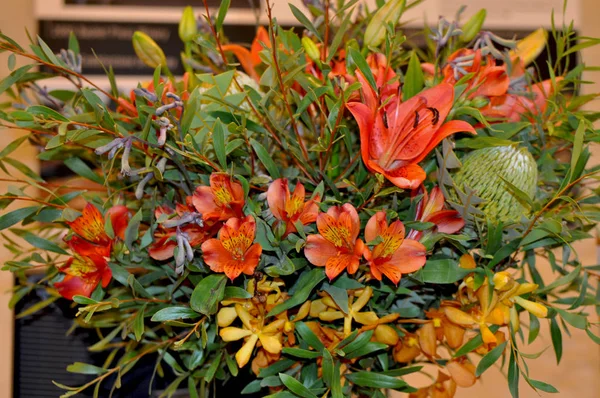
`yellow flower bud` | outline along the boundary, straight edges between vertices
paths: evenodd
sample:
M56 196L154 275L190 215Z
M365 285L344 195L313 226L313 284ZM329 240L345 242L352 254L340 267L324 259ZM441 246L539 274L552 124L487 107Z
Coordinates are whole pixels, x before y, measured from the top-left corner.
M517 311L515 306L514 306L510 308L510 322L512 330L515 332L519 331L520 327L520 322L519 315Z
M462 32L460 39L464 42L469 42L475 38L475 37L480 31L485 20L487 12L485 9L481 9L468 20L462 27Z
M539 318L545 318L548 314L548 309L544 305L524 299L518 296L514 297L514 301L526 310L532 314Z
M545 47L547 39L547 32L544 28L540 28L535 31L523 39L518 41L516 49L512 50L510 54L511 59L518 57L524 65L527 65L537 58Z
M319 49L315 43L314 42L314 41L307 37L303 37L301 41L304 49L309 58L313 60L314 61L316 61L320 60L320 53Z
M391 346L395 346L399 341L399 337L397 333L391 326L387 325L378 325L375 329L374 333L377 341Z
M138 57L143 63L152 68L158 67L159 65L165 67L167 66L166 58L164 52L152 38L146 34L140 31L135 31L132 37L132 41L135 52Z
M524 283L520 284L517 290L514 295L516 296L520 296L524 294L530 293L534 291L538 288L538 285L533 283Z
M474 259L472 255L471 255L467 253L461 256L459 260L459 265L461 268L468 269L472 269L476 268L476 264Z
M197 25L196 20L193 9L190 5L184 8L184 10L181 19L180 19L178 31L180 39L184 42L188 42L193 40L197 33Z
M512 284L508 283L513 281L511 276L508 272L504 271L500 271L502 272L497 272L493 277L493 281L495 289L502 291L507 290L511 287Z
M398 22L405 8L405 0L388 0L373 16L365 31L364 40L365 44L369 47L378 47L385 39L387 30L386 26L390 23L395 26Z

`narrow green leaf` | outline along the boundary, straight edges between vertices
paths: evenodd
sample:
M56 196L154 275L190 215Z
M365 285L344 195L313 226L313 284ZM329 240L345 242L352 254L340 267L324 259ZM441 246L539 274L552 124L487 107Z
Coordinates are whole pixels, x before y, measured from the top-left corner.
M279 377L286 387L295 394L301 397L306 398L317 398L317 396L301 383L293 377L284 373L279 373Z
M320 340L304 322L296 322L295 329L298 333L301 339L305 341L308 345L312 347L316 350L320 352L325 348L323 344Z
M144 333L144 318L145 314L146 304L144 304L137 312L133 322L133 330L135 337L136 341L140 341Z
M107 372L107 370L97 366L80 362L76 362L67 366L67 372L74 373L90 375L99 375Z
M513 398L519 398L519 393L518 389L519 387L519 370L517 360L514 355L514 353L511 349L511 353L508 368L508 372L509 390Z
M405 77L404 83L402 87L403 97L403 102L411 98L417 94L423 89L424 83L424 77L420 62L417 55L416 51L412 51L407 70Z
M473 270L460 268L455 260L447 259L440 260L429 260L422 269L413 275L414 278L423 282L427 283L448 284L456 282L462 279L468 274L473 272Z
M322 289L328 293L344 314L348 314L349 310L348 305L348 295L347 290L339 288L335 286L331 285L327 285Z
M500 345L496 347L485 355L478 364L475 372L475 376L478 377L482 374L492 365L498 360L503 353L507 344L506 340L505 342Z
M321 355L320 353L316 351L312 351L299 348L293 348L285 347L282 351L284 354L300 358L309 359L314 359L320 357Z
M0 152L0 159L4 158L5 157L17 149L22 143L26 141L29 137L28 135L23 135L18 138L7 145Z
M259 159L266 169L270 176L274 179L280 178L280 174L279 169L274 162L271 156L262 144L252 138L251 137L250 142L252 146Z
M587 318L581 315L570 313L562 309L554 308L562 318L564 320L568 323L576 328L584 330L587 328Z
M52 109L42 105L35 105L27 108L28 113L33 115L42 116L44 119L63 122L67 122L71 121L56 111Z
M64 164L73 172L80 176L88 179L99 184L103 184L104 180L101 176L97 175L92 169L79 158L74 157L64 160Z
M394 377L379 373L364 371L350 373L345 375L346 379L356 385L362 387L366 387L388 389L403 389L409 386L408 384L402 380Z
M182 319L193 319L197 318L201 315L191 309L187 307L179 306L174 307L169 307L161 309L152 316L151 321L156 322L164 322L169 320Z
M28 71L36 65L34 64L30 64L19 68L12 72L7 77L0 81L0 94L4 93L8 89L14 84L18 82Z
M545 392L548 393L558 393L559 391L553 386L549 384L539 381L531 379L529 381L534 388Z
M133 243L138 239L139 233L139 229L143 216L141 207L132 218L129 222L125 231L125 243L127 247L131 250L133 250Z
M78 39L77 39L75 34L71 31L69 35L69 37L68 48L76 54L76 55L80 53L80 49Z
M220 6L215 23L215 28L218 33L221 29L223 25L224 20L229 9L231 0L222 0Z
M225 145L225 127L221 121L217 119L214 125L213 130L213 147L218 160L223 170L227 170L226 148Z
M33 233L28 231L22 230L11 229L13 232L24 239L33 246L42 250L49 251L60 254L68 255L69 253L64 250L59 246L55 243L41 237Z
M557 364L559 364L562 357L562 349L563 351L562 342L562 333L558 324L555 317L550 320L550 325L551 337L556 357L557 360Z
M18 209L0 216L0 230L8 228L20 222L24 219L36 212L40 208L36 206L31 207L27 207Z
M373 89L377 91L377 85L375 79L371 70L368 64L362 54L358 50L354 48L350 48L348 51L348 57L347 61L357 67Z
M581 265L578 265L573 271L566 275L543 287L537 290L537 294L544 294L549 292L559 287L564 285L569 284L574 281L581 272Z
M528 344L531 344L537 337L540 331L540 323L538 318L532 314L530 312L530 324L529 329Z
M308 17L305 16L302 12L302 11L292 4L288 4L292 12L295 17L302 25L316 36L319 40L319 41L323 41L323 40L319 32L315 27Z

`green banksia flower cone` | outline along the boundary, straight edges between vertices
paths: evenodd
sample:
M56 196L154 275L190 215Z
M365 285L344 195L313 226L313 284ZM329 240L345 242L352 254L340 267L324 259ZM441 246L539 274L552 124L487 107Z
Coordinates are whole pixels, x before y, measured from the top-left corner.
M463 164L457 173L452 176L457 188L464 190L466 186L475 191L476 195L485 201L477 206L486 215L487 219L493 223L501 222L506 223L518 222L522 216L528 214L528 210L513 196L504 180L508 181L523 192L530 198L534 199L537 183L537 165L533 157L526 148L517 148L513 146L504 146L479 149L472 152L463 159Z

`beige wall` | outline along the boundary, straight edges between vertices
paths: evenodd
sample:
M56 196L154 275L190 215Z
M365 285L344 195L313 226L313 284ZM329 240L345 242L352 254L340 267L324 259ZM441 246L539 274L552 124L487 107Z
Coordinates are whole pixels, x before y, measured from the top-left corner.
M553 383L561 392L560 397L596 398L600 389L600 348L591 343L585 334L574 331L573 338L565 341L564 357L560 365L556 367L551 348L536 361L530 361L532 377ZM33 16L33 0L0 0L0 30L22 43L26 42L25 27L32 31L36 31ZM12 382L12 315L7 306L9 295L0 295L0 360L0 397L10 397ZM470 389L460 391L458 397L472 397L503 398L509 396L506 386L506 381L498 370L491 370L482 377L482 382ZM597 20L600 15L600 0L581 0L583 5L582 10L582 33L587 36L600 37L600 25ZM596 264L598 260L594 241L586 242L582 250L582 256L585 264ZM587 64L600 65L600 52L597 48L585 52L585 60ZM6 272L0 272L0 293L7 291L12 285L12 275ZM537 345L527 352L534 352L552 344L546 331ZM31 164L35 161L31 149L23 148L19 158L23 160L30 159ZM0 78L8 73L5 54L0 54ZM2 142L6 143L13 139L5 136L15 137L20 133L2 131ZM533 397L538 396L523 385L522 397ZM600 88L597 83L594 87L585 88L589 92L600 92ZM600 73L588 75L587 80L598 80ZM0 260L9 254L0 246ZM0 192L5 192L6 183L0 182ZM453 0L459 5L461 0ZM594 158L598 161L598 152Z

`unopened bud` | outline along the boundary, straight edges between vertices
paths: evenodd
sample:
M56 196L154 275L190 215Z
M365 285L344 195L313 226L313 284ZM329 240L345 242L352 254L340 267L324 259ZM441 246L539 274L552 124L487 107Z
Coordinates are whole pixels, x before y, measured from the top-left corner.
M548 34L544 28L540 28L535 31L523 39L518 41L515 49L510 52L510 58L513 60L518 57L521 61L523 65L527 65L537 58L545 47Z
M164 52L152 38L146 34L140 31L137 31L133 34L132 41L135 52L138 57L143 63L152 68L157 68L159 65L165 67L167 66L166 58Z
M486 9L481 9L468 20L462 27L462 32L460 39L464 42L469 42L474 39L481 29L486 18L487 13Z
M471 100L471 102L472 106L479 109L484 107L490 103L488 102L490 102L488 98L482 96L478 96Z
M494 274L493 279L494 286L496 289L501 291L506 290L508 290L504 288L510 288L509 282L511 282L512 278L509 273L505 271L501 271Z
M524 299L518 296L514 297L514 301L526 310L532 314L539 318L543 318L547 317L548 313L548 308L541 304Z
M518 311L517 311L515 306L514 306L510 308L510 322L511 328L513 332L518 332L520 328L520 323Z
M319 49L315 43L314 42L314 41L307 37L303 37L301 42L304 49L309 58L313 60L314 61L318 61L320 58L320 53Z
M389 0L374 14L365 31L364 39L365 43L368 47L378 47L385 39L387 31L387 27L390 23L394 26L397 24L405 8L405 0Z
M179 27L178 31L180 39L184 42L188 42L193 40L197 34L197 25L196 20L192 6L185 7L181 18L179 23Z

